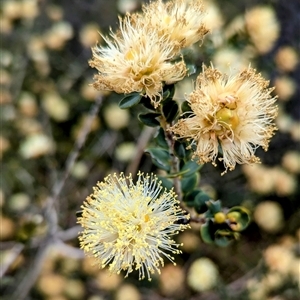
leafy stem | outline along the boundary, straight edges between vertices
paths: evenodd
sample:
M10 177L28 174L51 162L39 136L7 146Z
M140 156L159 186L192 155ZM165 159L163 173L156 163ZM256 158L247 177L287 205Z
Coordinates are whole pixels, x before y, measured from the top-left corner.
M171 161L170 162L170 174L178 174L180 170L180 162L179 158L175 155L174 144L175 146L175 139L173 133L168 130L169 129L171 125L165 118L163 113L162 112L160 119L160 125L163 130L164 130L165 137L168 147ZM181 176L177 175L173 177L173 180L174 190L177 195L180 202L182 202L182 194L180 177Z

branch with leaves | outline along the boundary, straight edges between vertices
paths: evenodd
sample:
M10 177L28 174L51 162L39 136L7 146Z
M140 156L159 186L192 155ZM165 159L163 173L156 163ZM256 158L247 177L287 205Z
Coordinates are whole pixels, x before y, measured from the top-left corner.
M224 247L237 238L250 222L249 210L241 206L223 207L221 200L214 201L209 195L199 188L201 167L210 162L216 167L218 161L223 163L224 171L221 175L234 170L237 164L251 164L261 162L254 152L259 146L266 150L276 128L274 121L277 113L276 98L270 94L273 90L265 79L250 66L243 70L229 70L229 74L222 73L212 65L208 67L204 65L196 78L194 90L186 97L186 101L178 103L174 97L176 85L195 70L185 55L187 49L196 43L201 42L208 31L203 20L204 11L202 1L198 0L191 3L179 0L166 2L156 1L144 6L141 14L127 14L123 19L119 18L120 26L117 32L111 32L109 37L102 36L107 45L93 47L93 57L89 64L98 70L93 85L96 89L113 91L126 96L119 103L120 108L127 109L139 105L148 112L139 114L138 118L145 126L154 127L157 131L153 145L145 150L151 156L153 164L166 175L157 175L139 173L135 184L132 174L109 175L94 188L94 192L88 197L82 206L82 215L77 219L83 228L79 238L81 247L87 254L96 257L101 268L108 267L111 272L119 273L124 269L126 277L134 270L138 270L140 279L149 278L164 265L163 256L175 264L173 254L180 254L179 245L172 237L181 231L188 229L191 222L201 223L200 233L204 242Z

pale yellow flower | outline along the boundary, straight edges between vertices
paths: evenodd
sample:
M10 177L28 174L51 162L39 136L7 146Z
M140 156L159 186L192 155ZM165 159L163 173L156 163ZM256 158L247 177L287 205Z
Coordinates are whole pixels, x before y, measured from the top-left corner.
M241 164L256 163L260 161L255 155L255 151L260 145L266 152L271 137L272 137L276 128L273 121L277 114L277 108L274 104L276 97L271 97L272 88L268 88L269 82L264 79L261 75L256 73L254 69L249 68L237 74L228 76L220 72L212 66L208 67L203 66L203 71L197 78L195 90L189 95L187 100L191 107L193 114L185 119L182 119L170 129L181 138L185 138L189 143L189 147L193 149L194 153L193 157L201 163L212 162L214 166L220 149L222 151L219 160L222 160L226 169L233 170L237 163Z
M143 19L140 15L136 14L131 16L127 15L124 19L120 19L120 30L116 33L111 32L111 38L103 37L108 46L97 46L93 48L93 58L90 62L90 65L98 70L93 86L99 90L108 90L126 94L133 92L138 92L149 97L154 107L157 107L162 98L161 93L164 84L171 84L183 79L186 74L186 66L182 60L175 62L170 61L174 58L174 47L168 40L166 36L159 35L155 29L151 29L143 23Z
M299 60L297 52L293 47L288 46L284 46L280 48L279 48L275 56L275 61L278 68L284 72L290 72L295 70L299 62Z
M264 201L260 203L255 207L254 215L254 219L259 226L264 230L269 233L275 233L279 232L282 228L284 224L284 218L283 211L281 207L277 202L271 201Z
M202 41L204 36L208 31L203 21L205 16L204 12L204 8L202 0L177 0L169 1L165 3L160 0L152 2L148 5L143 7L143 11L145 15L145 19L150 21L150 25L158 31L160 35L167 36L174 45L177 51L183 48L188 47L199 41Z
M198 292L202 292L210 290L217 285L218 282L219 272L216 265L215 265L213 261L206 257L202 257L194 261L190 267L187 274L187 284L194 290Z
M279 36L280 26L278 21L276 17L276 14L274 10L271 6L264 5L260 6L256 6L251 9L246 13L245 18L246 27L251 39L257 50L261 54L267 53L271 50Z
M97 258L101 268L108 266L110 272L119 274L123 270L127 271L126 276L134 270L138 270L140 279L147 277L151 281L151 274L156 272L160 273L160 266L164 265L163 256L175 264L171 254L182 253L178 249L179 245L170 237L189 227L180 223L188 218L179 206L174 192L163 190L155 175L144 175L139 172L137 181L134 185L131 175L126 178L123 174L119 176L115 175L107 177L94 188L94 193L89 196L84 203L82 216L77 219L84 229L79 238L81 248L88 254Z

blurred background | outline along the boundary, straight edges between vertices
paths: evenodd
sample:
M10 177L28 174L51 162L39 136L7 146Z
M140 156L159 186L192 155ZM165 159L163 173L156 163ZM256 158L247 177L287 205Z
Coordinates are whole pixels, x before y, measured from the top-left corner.
M140 107L124 110L119 109L118 104L122 96L112 93L95 91L90 85L96 71L89 67L88 62L91 57L91 47L102 42L99 33L108 34L110 27L116 29L119 15L140 9L143 2L139 0L86 0L2 0L1 5L0 27L1 37L0 56L1 112L0 156L1 161L0 204L1 208L0 233L1 293L3 299L90 300L117 299L127 300L158 299L218 299L295 300L300 298L300 192L299 185L300 163L299 143L300 139L300 66L299 62L300 38L300 1L268 0L251 0L205 1L207 12L206 20L211 32L205 39L201 47L197 45L190 50L188 59L194 64L199 74L202 63L212 63L225 72L228 67L238 70L250 64L270 80L278 97L279 115L276 122L279 129L272 141L268 152L258 151L263 163L252 167L243 166L221 177L219 169L206 164L201 170L201 188L207 191L213 199L221 199L224 206L244 205L253 212L253 221L238 241L225 248L207 245L201 242L198 225L179 235L177 240L184 243L183 254L176 257L177 267L166 263L160 276L155 276L151 282L138 280L137 273L125 279L122 274L110 276L106 270L99 270L91 258L85 257L79 248L77 237L80 228L76 223L76 215L85 198L92 192L92 187L106 175L113 172L158 172L143 150L152 140L155 130L143 127L137 119ZM175 98L181 102L191 90L197 73L177 85Z

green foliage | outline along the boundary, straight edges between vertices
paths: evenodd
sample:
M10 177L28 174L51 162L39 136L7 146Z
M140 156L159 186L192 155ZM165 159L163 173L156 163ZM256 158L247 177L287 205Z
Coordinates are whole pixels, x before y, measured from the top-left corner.
M119 107L122 109L127 109L136 105L140 102L143 96L139 93L136 92L132 93L131 93L122 98L122 99L119 103Z
M197 164L195 161L187 161L183 166L180 171L181 174L184 174L184 176L189 176L197 172L201 169L202 165Z
M164 149L158 148L148 148L144 150L146 151L145 152L150 154L151 157L154 164L158 167L168 172L170 171L170 157L169 152Z
M141 104L147 109L151 111L156 111L156 110L152 104L150 98L146 97L143 96L140 101L140 105Z
M173 98L173 97L175 93L175 86L174 84L166 85L168 84L164 85L163 90L163 98L164 100L168 98L174 99Z
M210 199L210 198L207 194L200 190L200 192L199 190L195 196L194 201L194 207L196 211L196 212L200 214L206 212L208 208L207 203Z
M221 247L225 247L229 245L232 241L236 240L239 236L236 232L231 231L227 224L225 223L221 224L217 224L210 219L207 219L205 223L201 225L200 232L202 240L206 243L210 244L214 244Z
M184 101L183 103L182 101L181 108L182 113L193 113L190 111L192 111L190 106L188 102L186 101Z
M185 148L183 144L177 141L175 141L174 144L174 152L177 157L182 160L183 159L185 158L187 153Z
M218 246L224 247L230 244L234 240L238 239L240 235L239 232L245 229L249 224L251 219L250 216L250 212L246 208L239 206L233 207L225 213L220 200L214 201L208 200L210 201L205 202L207 206L208 210L205 214L206 222L201 226L200 233L202 238L204 242L209 243L213 243Z
M178 114L179 112L179 107L176 101L175 101L171 98L165 98L167 99L162 102L162 111L165 118L168 123L171 123L175 118Z
M160 125L159 121L156 118L160 116L160 114L158 113L146 113L144 114L140 114L138 115L138 119L144 124L150 127L156 127Z
M197 185L198 184L200 175L197 173L195 173L189 176L184 176L181 181L181 186L183 194L188 193L194 189Z
M210 200L207 202L208 210L208 214L206 215L210 217L213 216L217 213L221 211L222 207L221 205L221 201L219 200L216 201Z
M171 190L173 187L173 181L163 176L158 175L157 177L158 177L162 184L162 186L169 190Z
M164 149L168 149L168 145L166 141L164 130L161 128L159 128L159 129L156 136L155 135L155 139L154 139L158 146Z

